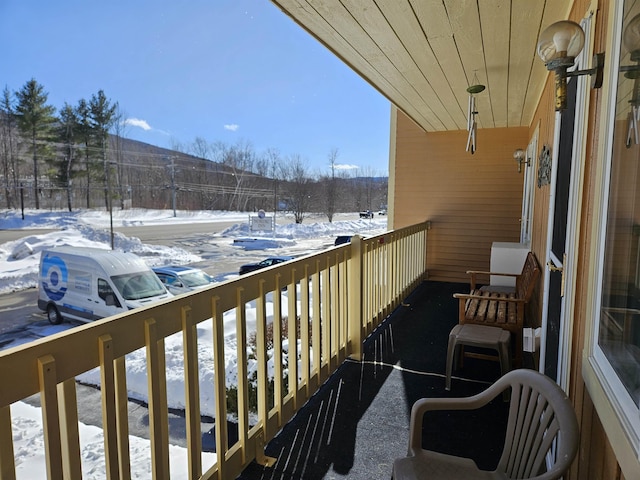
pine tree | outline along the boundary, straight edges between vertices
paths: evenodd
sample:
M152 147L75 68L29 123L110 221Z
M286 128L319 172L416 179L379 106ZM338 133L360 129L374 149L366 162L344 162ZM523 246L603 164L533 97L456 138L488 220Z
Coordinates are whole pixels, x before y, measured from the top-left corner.
M48 147L47 143L50 139L51 130L55 119L55 107L47 105L48 93L44 91L44 87L32 78L16 94L17 102L16 111L18 127L22 135L27 141L29 145L29 150L32 155L33 161L35 208L40 209L39 201L40 189L38 184L39 176L39 162L42 157L46 158Z
M59 183L65 186L67 193L67 198L68 210L72 212L72 185L73 169L77 153L77 140L79 129L79 119L76 112L73 107L65 102L60 114L58 134L64 146L63 161L59 165L57 176Z
M86 207L87 209L91 208L91 195L92 173L93 171L91 159L92 156L91 151L92 139L93 131L90 118L90 108L88 102L84 99L80 99L75 109L75 113L78 120L78 136L79 140L84 146L84 174L86 177Z
M103 169L103 179L105 202L105 206L108 210L110 206L109 194L110 196L110 173L109 164L107 160L107 155L109 131L113 125L117 104L111 104L110 100L106 97L102 89L98 93L93 95L89 103L91 124L94 132L98 147L102 155Z

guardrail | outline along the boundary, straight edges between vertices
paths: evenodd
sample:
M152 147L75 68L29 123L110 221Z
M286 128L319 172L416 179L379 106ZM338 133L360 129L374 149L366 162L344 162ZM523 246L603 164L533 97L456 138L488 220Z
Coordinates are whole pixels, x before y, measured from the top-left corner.
M126 354L146 348L151 468L153 479L169 478L169 439L165 339L181 331L184 356L184 371L187 459L184 478L233 479L253 460L266 464L273 460L264 455L264 447L348 356L360 358L363 339L388 316L422 280L426 270L427 222L365 239L355 236L350 243L311 255L151 306L84 325L0 353L0 480L16 479L11 404L40 393L47 478L56 480L83 478L76 392L76 376L98 367L100 371L106 479L131 479L127 407ZM212 321L215 418L227 419L228 391L235 389L239 440L228 446L227 421L216 422L216 458L211 465L203 465L198 352L198 324ZM224 314L235 315L238 375L237 386L231 385L225 374ZM247 332L247 311L256 309L256 332ZM248 362L257 362L255 378L249 378Z

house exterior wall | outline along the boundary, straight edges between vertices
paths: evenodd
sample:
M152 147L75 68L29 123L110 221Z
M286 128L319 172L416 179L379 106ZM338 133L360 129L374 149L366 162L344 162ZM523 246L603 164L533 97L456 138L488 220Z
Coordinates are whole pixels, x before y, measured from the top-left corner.
M401 112L395 112L398 116L391 122L397 126L391 155L392 221L393 229L428 220L432 222L427 253L428 275L431 280L454 282L468 282L467 270L489 270L492 242L519 242L521 221L523 174L519 172L512 153L518 148L527 148L528 128L507 129L503 128L479 130L477 138L477 152L472 155L466 151L467 131L426 133Z
M577 411L581 434L581 443L576 460L568 478L573 480L584 479L600 480L634 478L625 476L603 426L612 419L600 417L587 390L583 376L583 354L586 336L590 321L589 317L590 293L589 286L593 272L593 238L590 234L598 217L593 201L597 187L601 183L600 172L596 164L605 160L598 155L600 143L604 141L601 137L600 124L605 114L602 106L604 90L590 90L586 148L584 159L584 173L581 218L577 249L577 255L574 316L572 339L574 347L572 351L569 394ZM594 52L605 52L609 55L606 44L609 9L610 5L609 0L575 1L569 18L578 22L591 10L596 11L595 24ZM543 97L549 99L553 97L552 75L550 76ZM543 109L539 108L539 115L543 116ZM636 478L640 478L640 472L636 472ZM547 107L546 112L554 110ZM549 132L552 139L553 132Z
M466 269L488 270L492 241L519 241L522 180L512 159L513 150L526 147L536 128L538 132L538 154L543 146L553 147L555 122L553 74L549 76L529 129L483 129L478 132L478 150L473 156L464 151L467 132L425 133L400 112L392 113L392 140L390 185L393 208L392 225L396 228L428 219L432 221L428 250L429 278L442 281L467 282ZM593 199L601 182L601 169L597 168L601 138L600 124L603 114L603 91L591 89L587 116L582 197L577 245L577 254L570 376L568 391L577 412L581 434L581 446L567 479L611 480L640 478L640 472L624 472L604 426L613 418L599 416L583 377L584 348L589 328L590 285L593 273L594 225L597 215ZM535 186L531 248L543 265L546 259L547 228L550 199L550 185ZM574 2L569 18L578 22L591 10L596 11L594 52L606 51L610 0L581 0ZM544 288L538 287L528 315L529 324L541 325ZM635 171L618 173L633 182L637 176ZM621 264L628 264L628 259L620 258ZM547 271L543 268L542 286Z

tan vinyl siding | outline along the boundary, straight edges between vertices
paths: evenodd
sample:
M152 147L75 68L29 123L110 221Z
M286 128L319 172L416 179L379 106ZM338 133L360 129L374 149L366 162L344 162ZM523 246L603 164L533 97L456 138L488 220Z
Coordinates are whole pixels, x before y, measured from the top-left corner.
M390 216L394 228L430 219L433 224L429 234L428 260L429 278L446 281L466 281L465 269L488 269L491 241L518 241L522 181L511 155L516 148L525 148L534 132L538 128L538 155L543 146L553 147L555 119L553 78L550 74L528 131L522 132L518 129L492 129L478 131L478 152L473 156L465 152L467 131L426 134L402 113L392 114L390 190ZM598 181L596 163L604 160L598 158L598 142L602 141L599 120L605 113L602 109L603 90L591 90L586 151L584 157L584 190L578 247L574 316L569 393L578 414L581 433L581 444L577 459L566 478L573 480L625 480L624 476L603 426L614 419L599 417L582 376L583 349L588 322L588 277L590 270L591 231L595 213L592 202ZM545 261L550 187L535 187L531 247L542 265ZM575 0L569 18L579 22L595 5L597 9L594 52L605 51L610 0ZM542 299L545 268L527 317L530 324L539 325L542 317ZM624 172L630 182L637 182L635 172ZM624 212L625 204L621 201L618 212ZM630 218L630 223L640 223L636 218ZM562 19L553 17L548 23ZM450 268L451 275L444 274Z
M467 131L425 133L402 113L398 113L394 157L395 155L393 227L397 228L426 220L432 221L427 256L429 279L456 282L468 282L467 269L489 270L491 242L519 242L523 174L518 172L512 153L518 148L526 148L528 132L526 128L480 129L477 135L477 152L473 155L465 151Z

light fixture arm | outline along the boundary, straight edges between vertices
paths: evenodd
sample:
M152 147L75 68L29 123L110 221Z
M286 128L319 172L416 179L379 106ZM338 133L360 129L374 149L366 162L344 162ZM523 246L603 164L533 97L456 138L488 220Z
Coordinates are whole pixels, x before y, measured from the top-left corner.
M600 88L602 85L605 53L598 53L593 56L592 69L576 70L568 72L566 69L574 64L574 58L568 57L557 58L548 62L546 66L548 70L554 71L555 75L556 103L555 106L556 111L561 111L567 108L567 78L587 75L591 75L591 88Z
M585 75L589 75L592 77L591 88L600 88L602 85L603 77L603 73L605 54L603 53L597 53L593 55L592 64L592 68L588 69L571 71L566 73L566 77L571 77Z

